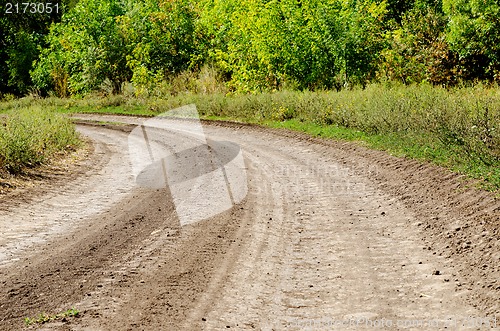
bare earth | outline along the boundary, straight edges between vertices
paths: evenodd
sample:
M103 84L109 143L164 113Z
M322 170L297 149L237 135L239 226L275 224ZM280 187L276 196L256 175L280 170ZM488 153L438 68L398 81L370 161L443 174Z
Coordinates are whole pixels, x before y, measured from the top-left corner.
M89 330L358 330L362 329L413 330L471 330L500 329L500 203L492 194L472 188L462 177L441 168L367 149L357 144L325 141L290 132L237 124L203 122L203 129L212 152L218 154L215 142L228 142L242 149L248 192L245 199L224 212L192 224L179 223L179 207L174 204L170 188L150 188L137 186L131 168L127 142L130 131L146 119L132 117L81 115L82 119L129 123L123 126L79 125L79 131L93 141L93 148L86 160L22 193L11 192L0 197L0 330ZM26 327L23 319L43 313L55 314L74 307L81 311L79 317ZM187 137L164 132L170 144ZM201 196L196 210L215 196Z

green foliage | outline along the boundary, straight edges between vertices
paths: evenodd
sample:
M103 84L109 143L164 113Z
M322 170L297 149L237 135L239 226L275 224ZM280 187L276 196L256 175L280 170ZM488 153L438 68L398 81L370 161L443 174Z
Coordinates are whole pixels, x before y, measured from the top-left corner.
M62 22L53 26L47 38L50 47L44 49L32 73L33 80L38 89L54 89L58 95L63 96L67 94L84 94L98 89L106 82L111 85L113 94L121 92L122 84L127 81L132 81L138 86L148 86L187 68L195 51L194 30L194 13L188 1L154 1L124 2L117 0L81 0L76 7L64 16Z
M64 96L68 92L73 94L84 93L97 89L105 80L109 80L113 87L113 92L118 93L123 82L130 79L131 73L127 66L125 42L117 23L117 17L124 13L121 3L117 0L100 1L92 0L81 0L74 9L64 16L62 22L52 26L48 39L49 47L43 50L39 61L35 65L32 76L37 88L44 89L52 86L60 96Z
M208 43L213 49L209 51L209 58L231 78L231 84L236 90L247 91L277 89L284 86L297 87L301 89L329 88L349 82L365 82L374 72L374 62L382 46L381 21L385 11L385 2L363 1L359 2L311 0L307 1L283 0L235 2L221 1L205 1L200 22L208 33Z
M60 21L62 15L65 10L73 7L78 0L65 0L51 1L55 8L56 2L59 6L59 11L54 9L51 13L24 13L23 10L25 1L21 0L12 0L3 2L0 6L0 72L5 73L5 75L0 76L0 92L14 93L19 96L28 92L32 87L32 82L28 72L32 69L32 62L38 55L38 47L44 48L46 45L43 37L48 33L50 25L54 22ZM14 11L9 14L5 13L5 3L19 4L19 12Z
M445 40L445 31L447 22L445 16L431 7L414 8L402 15L400 27L387 33L386 37L390 46L382 51L383 60L379 67L379 77L383 77L389 80L399 80L407 84L425 82L442 85L451 85L457 82L457 60Z
M7 117L1 119L0 128L0 170L12 173L18 173L25 167L32 167L40 164L48 160L54 155L69 148L78 144L78 136L70 120L61 115L37 106L33 107L17 109L7 112Z
M126 15L120 18L120 27L127 38L127 46L129 50L127 57L127 66L133 71L132 82L139 87L149 87L160 82L165 78L171 77L185 70L189 67L192 58L196 58L197 51L195 33L195 22L196 14L191 2L187 0L181 0L171 1L163 0L159 1L132 2Z
M73 0L64 0L66 10L61 22L51 25L47 18L38 17L31 23L20 17L19 23L10 17L0 17L0 26L6 33L0 40L0 69L10 74L0 78L0 91L14 93L28 93L33 87L44 94L53 91L59 96L82 95L95 91L106 93L120 93L124 82L132 82L137 95L153 94L157 86L178 84L180 76L197 76L203 67L214 67L220 80L232 92L253 92L286 89L315 90L350 87L380 80L399 80L406 84L428 82L437 85L453 85L465 80L486 79L500 81L500 40L498 36L500 5L492 0L475 0L471 2L460 0L326 0L138 0L82 0L75 4ZM56 23L60 17L50 17ZM31 68L33 58L36 64Z
M34 33L28 33L24 31L20 31L13 36L15 41L7 50L8 59L6 62L8 70L8 85L15 88L16 91L23 94L27 92L32 84L29 71L32 63L38 55L37 45L40 43L38 41L39 37Z
M33 324L42 324L56 320L61 319L63 319L69 317L78 317L80 313L80 311L74 308L71 308L64 312L54 315L49 315L44 313L40 313L37 317L33 318L26 317L24 320L26 326L29 326Z
M493 79L500 82L500 36L498 32L500 29L500 4L494 0L475 0L471 1L457 0L443 0L443 9L450 18L449 28L447 37L452 49L458 53L462 61L462 68L463 74L468 78L486 78Z

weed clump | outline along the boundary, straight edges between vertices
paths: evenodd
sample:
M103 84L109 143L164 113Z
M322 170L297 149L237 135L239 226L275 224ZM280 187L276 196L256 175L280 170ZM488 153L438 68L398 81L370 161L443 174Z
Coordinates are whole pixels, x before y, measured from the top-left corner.
M74 308L72 308L65 311L55 315L49 315L44 313L40 313L37 317L32 318L26 317L24 320L26 326L29 326L33 324L42 324L50 322L57 320L64 320L71 317L79 317L80 313L80 311Z
M74 149L79 143L79 137L74 126L69 119L62 115L38 106L33 106L25 108L19 109L14 109L1 116L0 123L0 171L16 174L22 172L23 169L37 166L48 161L54 156L59 153Z

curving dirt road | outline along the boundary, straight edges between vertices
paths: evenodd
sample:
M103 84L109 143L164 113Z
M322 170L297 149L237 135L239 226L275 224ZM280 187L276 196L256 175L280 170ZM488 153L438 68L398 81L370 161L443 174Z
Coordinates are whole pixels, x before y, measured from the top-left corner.
M79 131L94 142L89 158L67 174L49 182L22 198L1 197L0 206L0 330L18 330L24 327L23 319L43 312L54 314L74 307L81 311L81 316L30 327L45 330L357 330L361 329L414 330L443 329L460 330L495 329L495 317L500 328L500 203L491 194L473 189L458 175L433 166L394 157L350 143L326 142L295 133L236 124L203 122L204 136L187 135L179 130L157 129L148 131L152 145L167 146L172 158L135 172L129 153L132 130L147 127L146 119L132 117L81 115L80 119L125 123L129 125L79 125ZM155 180L165 174L169 186ZM202 195L208 184L211 193Z

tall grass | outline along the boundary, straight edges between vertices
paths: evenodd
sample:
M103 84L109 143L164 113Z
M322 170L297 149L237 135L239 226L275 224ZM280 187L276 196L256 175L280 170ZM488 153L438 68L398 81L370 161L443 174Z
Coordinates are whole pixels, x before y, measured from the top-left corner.
M201 115L207 118L228 119L294 129L339 139L363 140L373 147L387 150L399 155L431 161L480 179L494 189L500 189L500 89L484 86L467 87L448 89L423 85L406 86L392 83L368 85L365 89L356 88L339 91L283 91L272 93L249 94L211 93L207 94L192 92L188 86L179 85L171 95L167 90L140 97L129 94L105 97L88 96L80 99L61 99L51 98L39 100L32 98L2 103L4 107L13 110L30 105L41 105L45 107L54 107L64 112L90 112L153 115L190 103L196 104Z
M3 115L0 127L0 171L12 173L18 173L27 167L34 167L50 160L53 156L57 154L73 148L79 143L78 135L72 123L63 115L39 106L30 106L30 107L12 110Z
M369 86L365 89L346 90L339 92L328 91L320 92L282 92L270 94L238 96L231 98L222 98L212 97L204 102L198 103L201 113L205 115L247 121L291 128L336 138L351 138L368 142L370 146L388 150L399 155L431 161L436 163L470 175L485 182L487 187L494 189L500 189L500 89L478 86L471 88L444 89L425 85L405 86L395 85L387 86L378 84ZM336 130L335 128L348 129L349 134L344 130Z

